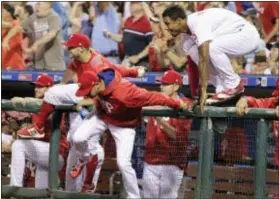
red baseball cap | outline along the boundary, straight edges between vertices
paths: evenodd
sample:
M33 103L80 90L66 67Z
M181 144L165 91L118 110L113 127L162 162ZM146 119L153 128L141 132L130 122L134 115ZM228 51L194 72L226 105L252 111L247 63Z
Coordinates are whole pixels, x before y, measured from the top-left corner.
M89 37L83 34L78 33L72 34L67 41L62 44L65 45L65 46L74 48L79 47L90 48L90 41Z
M276 82L276 87L272 94L274 96L279 96L279 77Z
M52 77L46 74L42 74L38 76L35 82L32 83L36 85L36 86L49 87L50 87L54 85L54 81Z
M99 79L96 73L92 72L86 72L82 74L78 81L79 87L78 91L76 92L76 96L80 96L79 97L88 95L90 92L93 86L97 83Z
M166 71L162 77L157 79L157 81L158 81L164 84L175 84L175 83L179 85L182 85L183 82L182 77L179 73L173 70L168 70L170 71Z

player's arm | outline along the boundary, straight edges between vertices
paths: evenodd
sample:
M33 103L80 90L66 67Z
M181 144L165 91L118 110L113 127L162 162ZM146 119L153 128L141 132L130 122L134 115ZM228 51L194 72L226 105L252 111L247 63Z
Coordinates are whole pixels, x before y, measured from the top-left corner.
M257 99L253 97L243 97L237 102L236 106L237 112L240 116L243 116L246 112L247 114L248 108L274 108L276 103L278 103L279 99L279 97L273 97L267 98Z
M167 122L165 121L160 117L156 117L156 119L159 125L161 125L161 127L162 127L164 131L163 132L171 139L176 139L176 131L175 127L174 127Z
M179 99L174 99L158 92L153 92L145 90L146 89L139 88L134 85L131 86L126 88L125 89L125 93L123 92L118 94L119 98L119 100L123 102L127 107L132 107L130 108L149 106L157 105L168 106L172 108L178 109L181 107L181 103Z
M13 26L15 27L10 28L7 34L3 39L2 46L7 49L7 50L12 49L16 46L14 45L18 45L18 43L11 42L13 43L10 45L9 46L9 41L19 32L23 31L21 27L19 26Z
M67 84L69 81L74 80L75 82L76 77L76 73L68 67L65 72L61 81L60 84Z
M122 42L123 38L123 34L115 34L111 33L106 30L104 30L104 35L108 38L114 41L118 42Z
M112 68L117 71L124 77L142 77L145 73L145 68L143 66L139 66L129 67L121 65L116 65L112 64Z
M208 75L209 57L209 45L210 41L207 41L205 42L199 46L198 50L199 52L199 66L198 66L200 74L201 80L201 87L202 91L206 91L206 90L208 86Z
M204 107L207 96L208 78L209 56L209 48L210 40L207 40L200 45L198 49L199 55L199 63L198 67L200 75L201 83L201 96L200 105L202 113L204 111Z

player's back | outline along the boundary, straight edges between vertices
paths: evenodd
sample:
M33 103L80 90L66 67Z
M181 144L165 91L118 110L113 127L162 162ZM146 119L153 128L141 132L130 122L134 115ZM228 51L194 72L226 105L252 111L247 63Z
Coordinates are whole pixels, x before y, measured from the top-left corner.
M235 13L225 9L219 8L211 8L202 11L193 13L188 16L188 20L187 22L190 29L192 33L197 35L197 37L200 32L203 32L203 34L213 34L213 37L217 37L226 34L230 34L238 31L240 27L244 25L249 24L249 22L247 21L242 17Z

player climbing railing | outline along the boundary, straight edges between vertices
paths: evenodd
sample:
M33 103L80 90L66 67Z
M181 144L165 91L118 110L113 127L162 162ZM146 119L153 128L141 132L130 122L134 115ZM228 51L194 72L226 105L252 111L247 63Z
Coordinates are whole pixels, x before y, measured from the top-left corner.
M195 198L211 198L212 194L212 176L214 145L214 140L213 127L211 118L241 117L236 114L236 109L232 107L206 107L205 112L201 114L198 106L191 112L181 112L166 108L159 110L144 110L142 115L149 116L186 117L198 117L202 118L200 138L197 180L196 193ZM57 172L58 170L59 141L60 136L59 123L61 119L62 112L74 111L74 107L71 105L57 106L53 116L53 128L50 143L50 154L49 159L50 163L49 170L49 185L47 189L22 188L2 185L2 197L16 197L39 198L51 197L52 198L59 198L63 199L68 198L72 199L77 198L83 199L92 198L98 199L99 198L116 198L116 196L106 195L101 195L83 194L75 192L69 192L58 190ZM257 127L256 160L254 179L255 179L254 198L265 198L266 194L266 163L267 143L268 127L267 120L273 120L277 119L274 109L249 109L246 115L241 118L259 119ZM18 105L14 105L8 100L1 100L2 111L38 112L40 108L40 104L36 103L29 103L24 106Z

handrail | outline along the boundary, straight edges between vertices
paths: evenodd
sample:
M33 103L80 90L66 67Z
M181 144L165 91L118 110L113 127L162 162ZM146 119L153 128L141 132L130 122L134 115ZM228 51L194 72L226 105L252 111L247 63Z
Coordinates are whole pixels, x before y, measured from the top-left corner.
M275 109L251 108L248 109L247 113L243 116L239 116L236 111L236 107L222 107L206 106L203 115L200 111L199 106L196 106L192 112L186 111L180 111L169 108L143 110L143 116L149 116L182 117L197 117L201 118L205 117L220 118L230 117L250 119L259 119L264 118L267 120L275 120L279 118L276 115ZM23 106L19 104L13 105L10 100L1 100L2 110L7 111L33 112L39 112L41 103L34 102L30 102ZM67 112L71 112L75 111L73 104L68 104L66 105L60 105L55 107L55 110L60 111Z
M254 198L264 198L266 194L265 186L266 182L266 155L267 147L268 125L267 120L273 120L277 119L275 109L249 109L246 115L242 117L237 115L235 107L215 107L211 106L205 107L205 111L202 115L197 105L192 112L188 111L180 111L168 108L143 110L143 116L156 116L179 117L183 118L188 117L197 117L202 118L200 138L199 150L198 172L197 185L195 197L198 198L211 198L212 194L212 171L214 148L214 134L212 128L212 122L211 118L220 118L233 117L247 119L258 119L257 136L256 164L255 167L255 189ZM93 195L62 191L58 190L58 183L56 178L58 167L58 150L60 133L59 124L62 112L71 112L75 110L73 105L64 105L60 106L56 106L53 118L53 126L50 144L50 153L49 160L50 164L49 169L49 184L48 189L31 189L2 185L2 196L11 197L9 196L35 198L47 196L52 196L52 198L68 199L81 198L87 199L92 198L104 198L113 199L117 196L105 195ZM25 106L19 105L13 105L10 100L1 100L2 110L6 111L10 110L14 111L31 112L39 112L41 103L28 102Z

